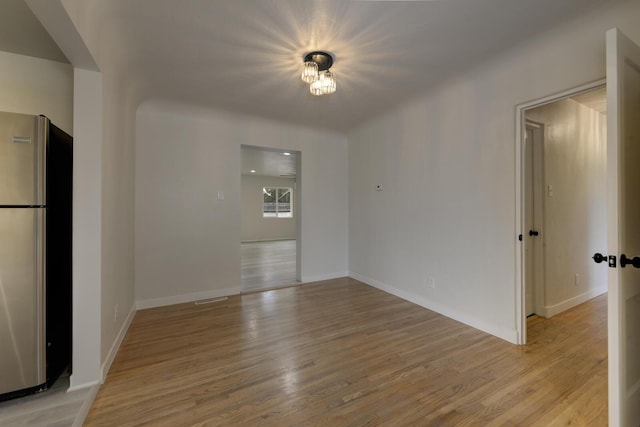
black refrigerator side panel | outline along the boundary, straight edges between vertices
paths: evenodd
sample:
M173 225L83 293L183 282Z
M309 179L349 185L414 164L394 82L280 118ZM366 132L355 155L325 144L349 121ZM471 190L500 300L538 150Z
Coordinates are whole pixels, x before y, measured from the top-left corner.
M49 127L49 135L47 151L46 187L47 195L47 228L46 251L47 255L46 272L46 300L47 384L51 385L68 367L71 371L72 339L72 198L73 176L73 141L71 137L51 123Z

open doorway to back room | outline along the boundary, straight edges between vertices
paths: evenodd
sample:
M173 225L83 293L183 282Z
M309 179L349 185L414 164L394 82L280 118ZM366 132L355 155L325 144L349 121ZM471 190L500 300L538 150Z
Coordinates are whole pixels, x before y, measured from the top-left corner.
M298 228L300 212L298 201L300 197L298 181L300 153L292 150L278 150L242 145L241 150L241 237L241 285L243 293L287 286L299 283Z
M592 261L594 253L606 251L607 236L606 89L600 85L540 102L523 109L521 126L522 134L522 225L521 238L523 242L522 263L523 296L522 313L524 334L522 340L527 343L535 341L535 325L539 324L541 318L549 318L601 295L606 301L607 283L607 268Z

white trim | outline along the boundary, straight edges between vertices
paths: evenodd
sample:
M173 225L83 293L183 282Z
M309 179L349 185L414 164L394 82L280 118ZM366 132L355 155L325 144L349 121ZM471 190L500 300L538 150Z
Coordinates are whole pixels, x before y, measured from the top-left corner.
M407 292L398 288L353 272L350 272L349 276L364 283L430 310L474 328L514 344L517 344L517 331L514 329L504 328L498 325L490 324L468 315L437 304L423 297L410 292Z
M67 390L66 392L68 393L86 389L92 387L96 385L100 385L100 381L92 381L92 382L80 384L81 385L70 386Z
M302 284L313 282L321 281L330 280L346 277L350 275L346 270L342 272L337 272L319 275L313 276L303 276L301 280Z
M278 241L278 242L283 241L296 241L296 238L293 238L288 237L284 238L273 238L265 239L245 240L241 241L241 243L261 243L265 242ZM284 218L278 218L281 219L286 219Z
M92 406L96 396L100 388L100 383L94 383L91 387L91 389L88 394L85 398L81 406L79 411L76 415L72 425L72 427L82 427L87 417Z
M540 311L539 315L543 317L551 317L576 306L596 297L601 295L607 292L607 285L599 288L593 289L589 291L572 298L566 300L560 303L550 306L544 306Z
M515 289L515 301L517 344L526 344L526 314L524 304L524 257L524 246L518 238L520 234L524 235L524 223L523 219L524 211L524 183L522 178L524 157L524 152L522 148L525 129L525 111L529 109L544 105L596 89L606 85L606 78L595 81L549 96L517 105L515 112L515 194L515 231L514 235L515 263L515 275L514 279Z
M193 302L199 300L240 294L240 287L236 288L230 288L184 294L136 301L136 308L139 310L159 307L189 302Z
M135 315L136 311L135 306L132 306L130 311L115 339L103 364L101 368L101 383L104 383L109 370L124 338Z

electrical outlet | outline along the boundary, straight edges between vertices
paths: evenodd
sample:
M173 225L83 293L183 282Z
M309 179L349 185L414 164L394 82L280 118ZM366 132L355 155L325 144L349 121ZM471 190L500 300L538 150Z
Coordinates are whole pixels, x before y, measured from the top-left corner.
M114 321L116 321L118 320L118 316L119 306L117 303L114 307Z
M579 274L576 273L574 277L574 286L577 287L579 286L580 278Z
M435 279L434 277L430 276L427 279L427 284L428 288L433 289L435 289L436 288Z

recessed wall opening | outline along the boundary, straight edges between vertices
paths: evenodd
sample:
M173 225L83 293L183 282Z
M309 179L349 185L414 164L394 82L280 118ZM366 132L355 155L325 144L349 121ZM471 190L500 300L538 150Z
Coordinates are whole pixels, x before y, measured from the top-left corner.
M293 150L273 149L243 145L241 150L241 292L252 292L300 284L299 251L300 198L299 185L300 160L301 153Z
M518 129L518 142L519 190L518 237L522 242L518 251L518 277L520 282L518 300L519 344L527 344L527 326L538 319L550 317L607 293L607 271L591 260L592 254L607 249L606 89L601 81L518 107L517 125Z

